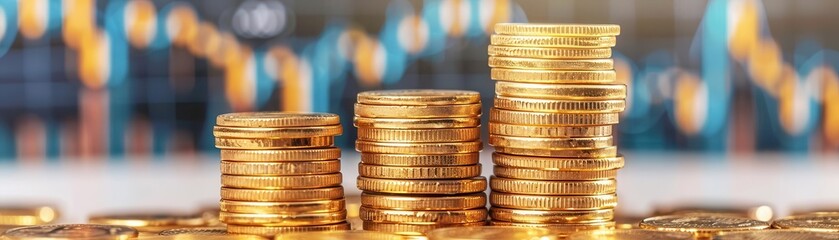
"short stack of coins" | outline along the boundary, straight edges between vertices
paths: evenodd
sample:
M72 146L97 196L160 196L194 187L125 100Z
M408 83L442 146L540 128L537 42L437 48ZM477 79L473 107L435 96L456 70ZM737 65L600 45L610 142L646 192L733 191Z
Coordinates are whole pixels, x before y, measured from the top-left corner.
M346 221L346 212L340 162L341 151L334 146L334 137L342 133L338 115L323 113L252 112L223 114L218 116L214 132L216 147L221 149L221 183L220 220L226 224L229 233L259 235L272 237L280 233L311 231L349 230L350 226Z
M498 23L488 49L491 78L496 81L494 105L490 112L489 143L496 149L493 154L494 174L490 180L491 225L551 228L561 236L580 231L614 228L614 208L617 204L615 172L623 166L623 158L618 156L612 137L612 125L618 123L619 114L625 107L626 86L617 81L610 50L615 44L619 29L618 25L538 24L524 24Z
M356 149L362 154L357 185L362 192L359 216L365 230L388 232L404 235L420 236L426 231L445 227L485 225L487 216L485 191L487 186L486 178L481 177L481 166L479 162L479 152L482 148L480 137L480 127L481 102L479 92L450 90L391 90L362 92L357 97L354 124L358 129Z

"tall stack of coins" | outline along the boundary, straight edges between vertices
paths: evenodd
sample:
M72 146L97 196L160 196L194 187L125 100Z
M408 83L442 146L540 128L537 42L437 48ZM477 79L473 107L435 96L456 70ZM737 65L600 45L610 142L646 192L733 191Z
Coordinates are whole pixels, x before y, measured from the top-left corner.
M220 220L227 224L228 231L232 233L271 236L287 232L349 230L351 226L347 223L340 161L340 149L333 146L334 138L343 132L336 114L313 113L258 112L254 113L234 113L218 115L214 131L216 147L221 148L221 183Z
M409 235L420 235L429 230L444 227L484 225L487 217L486 202L486 179L480 176L479 152L482 148L479 129L481 108L479 93L471 91L437 90L394 90L362 92L358 94L354 122L359 131L355 149L362 153L359 167L358 188L362 190L359 216L363 221L363 229Z
M620 30L618 25L563 25L498 23L488 49L491 78L496 80L496 97L490 114L489 143L496 148L493 154L494 174L490 180L491 193L490 197L492 225L536 227L549 228L562 235L585 230L614 228L614 208L617 202L615 172L623 166L623 158L618 156L613 142L611 125L618 123L619 114L625 107L626 86L617 82L610 51Z

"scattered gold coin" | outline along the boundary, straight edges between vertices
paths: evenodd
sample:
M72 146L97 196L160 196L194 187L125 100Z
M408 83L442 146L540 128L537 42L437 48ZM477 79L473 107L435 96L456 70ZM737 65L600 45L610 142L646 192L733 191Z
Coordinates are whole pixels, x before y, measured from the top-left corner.
M123 240L136 238L139 232L133 228L127 226L94 224L60 224L58 225L41 225L17 228L7 230L2 237L11 240L62 240L78 238L91 239L114 240Z
M688 233L659 231L640 229L620 229L618 230L603 230L584 232L572 234L567 238L570 240L648 240L652 239L659 240L690 240L695 239L693 235Z
M665 231L684 232L693 233L701 237L712 236L724 232L761 230L769 227L768 223L747 218L737 217L730 217L715 215L670 215L668 216L661 216L644 219L639 226L643 229L647 229Z
M207 224L202 216L196 214L192 215L188 214L182 214L163 212L126 212L122 213L94 215L89 217L88 221L95 224L116 225L120 225L138 228L138 230L144 231L144 227L168 227L169 229L174 228L190 226L202 226Z
M723 233L713 239L717 240L839 240L839 233L825 232L818 232L802 230L780 229L774 230L749 231L745 232L731 232Z
M791 216L776 220L772 224L773 228L811 231L826 232L835 232L839 233L839 212L826 212L822 213L818 213Z
M426 233L429 240L514 240L553 240L559 238L546 229L505 226L478 226L476 227L456 227L444 228L432 230Z

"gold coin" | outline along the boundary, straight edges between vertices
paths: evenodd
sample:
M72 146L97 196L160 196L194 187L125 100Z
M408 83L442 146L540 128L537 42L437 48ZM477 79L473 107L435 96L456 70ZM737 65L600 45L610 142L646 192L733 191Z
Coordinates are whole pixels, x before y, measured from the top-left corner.
M94 224L60 224L56 225L40 225L16 228L8 230L0 237L6 239L22 240L27 239L50 240L56 240L75 239L82 238L87 239L120 240L135 239L138 235L138 231L133 228L126 226Z
M341 186L336 187L311 189L274 190L242 189L221 187L221 198L226 200L276 202L298 202L305 201L326 200L343 198L344 192Z
M437 142L463 142L480 140L480 128L474 127L472 128L460 128L438 129L393 129L371 128L358 128L358 140L367 141L390 142L414 142L418 143Z
M617 203L617 196L613 194L582 196L550 196L528 195L512 194L496 192L491 192L489 202L494 207L498 207L515 209L536 210L587 210L610 209L614 208Z
M494 164L506 167L540 169L544 170L585 171L598 171L618 169L624 167L624 161L623 156L603 158L558 158L538 157L511 155L499 153L492 154Z
M180 228L172 229L161 231L158 235L164 236L181 235L187 234L192 235L229 235L225 227L197 227L195 228Z
M220 235L194 234L183 234L164 236L143 236L142 233L138 239L147 240L265 240L266 238L264 237L253 235L234 234Z
M494 207L489 210L492 220L497 221L527 223L595 223L599 222L610 221L614 219L614 209L606 209L582 211L568 211L534 210L511 209L507 208Z
M481 113L481 104L441 105L416 106L404 105L369 105L356 103L355 106L355 115L360 117L383 118L403 118L414 119L419 118L423 119L432 118L455 117L478 117Z
M389 166L371 165L359 163L359 176L374 178L397 179L454 179L471 178L480 176L481 172L481 164L461 166L441 166L419 167Z
M375 142L356 140L356 150L360 152L371 153L407 154L447 154L470 153L477 152L482 149L483 145L480 141L466 142L453 142L431 143L402 143L380 142Z
M408 89L406 90L388 90L370 91L362 92L357 95L357 102L361 104L380 105L413 105L417 106L434 105L455 105L480 103L480 94L475 91L453 90L421 89Z
M549 112L574 113L611 113L622 112L625 108L625 100L599 100L593 101L571 100L538 99L524 98L517 98L497 96L494 102L494 108L518 111Z
M230 224L227 226L228 232L238 234L246 234L263 236L274 237L274 235L297 232L311 232L334 231L339 231L350 230L350 224L346 222L340 222L342 223L324 225L302 226L258 226L240 225Z
M489 225L496 226L510 226L534 228L543 228L547 229L560 238L564 238L571 234L582 232L602 230L613 229L616 223L610 221L593 223L572 223L574 224L566 223L559 224L553 223L522 223L510 222L496 221L492 220Z
M481 192L470 194L447 196L431 196L413 195L409 196L394 194L386 194L367 192L362 192L361 197L361 205L372 208L400 210L457 210L481 208L485 207L487 199L485 193Z
M495 165L494 168L494 174L499 177L519 179L542 180L573 181L597 180L614 179L617 175L617 169L598 171L578 171L556 170L533 169L527 168L518 168L499 166Z
M567 126L539 126L519 125L489 122L489 133L491 134L508 136L535 137L561 138L566 137L593 137L612 136L612 125L596 126L566 127Z
M89 217L88 222L96 224L116 225L120 225L138 228L139 231L144 231L143 227L168 227L165 229L171 229L172 227L187 226L204 226L206 223L202 216L198 215L194 215L162 212L126 212L122 213L94 215Z
M354 117L354 126L360 128L375 128L398 129L430 129L451 128L455 128L478 127L480 124L480 118L476 117L454 118L413 119L391 118L374 118Z
M302 113L280 112L239 112L237 113L230 113L218 115L216 119L216 124L220 126L241 127L267 127L271 128L286 127L304 127L317 126L340 125L339 115L330 113Z
M330 232L323 232L301 233L293 233L277 235L273 240L405 240L405 237L395 234L370 231L334 231Z
M754 220L747 218L719 216L720 215L670 215L668 216L661 216L644 219L639 225L641 229L647 229L663 231L684 232L692 233L703 238L724 232L739 231L751 231L769 228L769 224L765 222Z
M308 148L331 147L334 143L334 137L328 137L295 138L260 139L221 138L215 138L215 147L222 149L246 149L250 150L273 149L282 149L286 148L291 149Z
M600 230L576 233L569 236L568 240L647 240L651 239L660 240L690 240L695 239L693 235L688 233L672 232L657 231L641 229L620 229L618 230Z
M551 150L574 149L581 149L603 148L613 146L612 136L584 138L540 138L491 135L489 137L489 143L491 146L514 147L528 149L546 149Z
M612 24L545 24L523 23L497 23L494 28L495 34L514 35L556 36L581 37L612 36L616 36L620 34L620 26Z
M366 164L375 165L398 166L439 166L443 165L448 166L474 165L479 163L479 153L474 153L455 154L443 155L422 155L400 154L385 154L361 153L361 162Z
M318 188L336 186L340 186L342 182L342 173L332 173L330 174L302 175L290 176L248 176L226 175L221 175L221 185L225 187L238 188L265 189L290 189L313 188Z
M220 209L227 212L240 213L257 213L280 214L302 214L315 213L336 212L341 211L346 209L346 204L344 199L337 199L333 200L324 200L293 202L249 202L225 200L220 200Z
M490 78L494 80L503 81L532 83L553 84L618 84L615 70L586 71L562 70L544 70L522 69L491 68Z
M487 183L485 177L478 177L467 179L420 180L384 179L361 177L357 177L357 186L360 190L381 193L386 193L425 194L447 195L482 192L486 190Z
M402 235L417 236L423 235L424 233L435 229L451 227L458 227L481 226L485 225L487 222L481 222L457 224L417 224L395 223L379 223L368 221L363 221L363 229L371 231L388 232Z
M540 58L551 59L587 59L610 58L612 54L611 48L561 48L537 47L500 46L494 45L488 45L488 56L509 57Z
M605 48L614 47L616 44L616 37L612 36L600 37L567 37L545 36L532 36L508 35L492 34L490 43L491 45L510 46L535 47L573 48Z
M341 164L339 160L325 160L327 161L293 162L235 162L221 161L220 169L222 174L233 175L258 175L281 176L306 175L319 174L339 173L341 169Z
M28 206L23 205L19 206L0 206L0 225L35 225L51 223L58 218L58 212L54 207L48 206Z
M788 229L784 230L777 229L779 230L763 230L759 231L737 232L723 233L715 237L714 239L725 240L835 240L839 239L839 234L828 232L818 232L802 230L792 230Z
M504 178L494 176L490 176L490 188L494 191L509 193L537 195L589 195L612 194L616 192L616 180L612 179L589 181L549 181L531 180Z
M327 160L339 159L341 156L341 149L334 147L330 147L328 148L302 149L289 149L267 150L247 150L225 149L220 150L221 160L234 161L274 162L293 161L304 161Z
M303 138L327 136L335 136L343 134L341 125L334 125L332 126L297 127L277 128L229 127L223 126L214 126L213 133L214 137L227 138Z
M839 232L839 213L818 213L814 214L808 214L791 216L776 220L772 224L772 228L785 229L802 230L806 231L829 232Z
M611 59L540 59L530 58L508 57L496 57L490 56L488 59L488 66L495 68L531 69L548 70L612 70L614 67L614 61Z
M587 126L606 125L617 124L619 121L619 113L546 113L536 112L514 111L492 108L490 114L490 122L524 125L553 126Z
M483 208L464 210L400 210L378 209L361 206L359 217L364 221L392 223L402 223L455 224L478 222L482 222L486 221L487 215L487 210Z
M622 100L626 98L626 85L618 84L555 84L529 83L497 81L495 91L498 96L527 98L540 99L567 100L585 100L589 101L598 100Z
M475 227L456 227L436 229L428 232L426 234L430 240L510 240L554 240L558 238L552 234L546 229L499 226L479 226Z
M279 214L257 213L231 213L222 211L220 215L221 221L229 224L244 225L256 225L279 226L300 226L319 225L340 223L345 221L347 213L345 209L341 211L320 213L292 214Z
M609 147L597 149L569 149L557 150L535 149L528 149L504 147L494 147L496 152L514 155L533 156L565 158L604 158L617 156L617 151L616 147Z

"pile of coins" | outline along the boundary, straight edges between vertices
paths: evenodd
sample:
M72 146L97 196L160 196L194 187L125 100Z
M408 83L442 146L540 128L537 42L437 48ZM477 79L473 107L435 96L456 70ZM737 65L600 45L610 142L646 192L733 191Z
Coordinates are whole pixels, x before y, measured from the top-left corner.
M342 133L338 115L322 113L300 113L260 112L256 113L234 113L218 115L214 132L216 147L221 149L221 183L220 220L227 225L228 231L232 233L273 236L279 233L311 231L344 230L351 229L347 221L340 161L341 151L334 146L334 137Z
M496 97L490 113L489 143L496 148L493 154L494 174L490 180L491 193L490 197L492 225L549 228L562 235L585 230L609 229L614 227L614 208L617 202L615 177L618 169L624 165L623 157L618 156L612 137L612 125L618 123L619 113L625 109L626 86L617 82L610 50L615 44L619 29L618 25L562 25L501 23L496 25L488 51L492 79L496 81Z
M407 235L420 235L429 230L446 227L484 225L487 217L486 202L486 179L481 176L481 166L479 162L479 152L482 148L480 137L480 121L481 105L479 93L470 91L438 90L396 90L363 92L357 95L354 124L359 129L356 150L362 153L357 187L362 190L359 216L363 222L363 229Z

